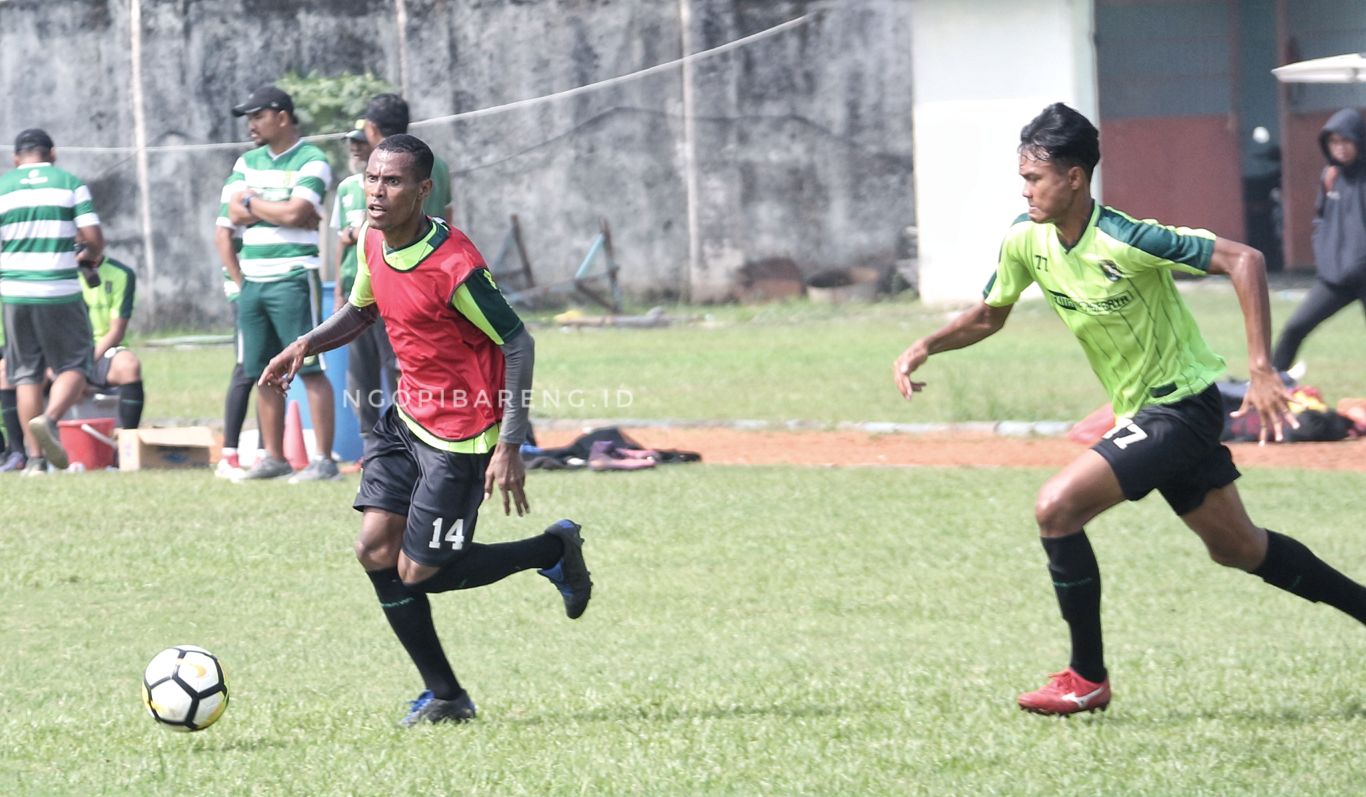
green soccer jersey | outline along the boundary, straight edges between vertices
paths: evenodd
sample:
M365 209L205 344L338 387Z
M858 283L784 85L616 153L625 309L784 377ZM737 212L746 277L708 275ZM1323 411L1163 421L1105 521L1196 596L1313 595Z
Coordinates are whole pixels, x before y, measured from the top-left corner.
M323 152L312 144L301 141L276 157L266 145L247 152L237 160L223 192L225 199L248 189L263 200L284 201L299 197L307 199L322 216L322 199L332 181L330 167ZM276 282L302 269L318 269L319 234L317 229L280 227L265 221L259 221L245 228L239 260L245 279L255 282ZM220 217L226 217L226 203L220 209Z
M74 250L77 228L97 226L100 221L94 210L89 189L75 176L47 162L21 165L0 177L0 301L8 303L45 303L78 301L81 293Z
M1176 288L1172 271L1205 276L1212 255L1215 236L1209 231L1165 226L1151 220L1140 221L1097 202L1080 240L1070 248L1063 246L1053 224L1032 223L1025 214L1016 219L1002 243L999 266L984 290L984 302L995 307L1011 306L1031 282L1038 283L1052 307L1080 342L1118 417L1131 417L1145 405L1171 403L1202 392L1222 374L1226 362L1209 348Z
M92 288L82 280L82 294L87 307L93 333L93 340L97 343L108 333L113 318L130 319L133 311L137 277L131 268L106 256L99 267L100 284Z
M452 201L451 175L448 166L439 156L433 155L433 164L431 173L432 187L431 192L423 204L423 211L428 215L445 220L446 207L450 205Z
M363 182L363 174L358 173L345 178L338 186L330 224L337 233L346 228L360 229L366 219L365 194ZM338 279L341 280L343 295L349 295L355 280L357 271L356 246L352 245L342 248Z

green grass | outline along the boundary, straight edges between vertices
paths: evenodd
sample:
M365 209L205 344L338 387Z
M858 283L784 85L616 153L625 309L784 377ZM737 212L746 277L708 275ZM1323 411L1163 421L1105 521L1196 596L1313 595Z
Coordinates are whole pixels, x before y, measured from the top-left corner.
M536 514L520 521L486 515L478 536L486 542L525 536L564 514L583 520L598 591L583 620L567 622L551 587L530 573L484 589L434 597L438 628L482 715L472 725L399 731L392 724L419 686L352 555L354 483L228 485L200 472L101 473L42 479L0 478L0 737L1 795L758 795L1360 795L1362 629L1354 621L1213 565L1158 498L1119 508L1089 526L1105 573L1107 650L1117 695L1110 713L1061 721L1021 714L1012 700L1066 661L1066 641L1030 516L1034 493L1048 474L1039 470L730 468L699 464L633 474L533 473L528 489ZM1044 306L1021 305L1004 333L976 348L934 359L923 373L931 388L907 406L889 383L890 361L912 340L945 320L914 302L831 308L807 304L707 309L707 322L645 331L538 329L538 388L561 394L630 390L630 406L540 407L539 417L907 421L1079 418L1103 400L1073 340ZM1365 474L1253 470L1240 482L1255 520L1296 535L1349 574L1366 577L1366 551L1358 533ZM139 672L158 649L183 642L219 653L228 669L233 701L219 725L196 735L160 730L139 703ZM143 348L149 419L217 422L231 361L230 348ZM1358 316L1343 313L1308 341L1311 380L1331 398L1366 395ZM1187 294L1208 337L1242 374L1241 324L1231 292L1215 284ZM1286 318L1291 302L1276 298L1276 318Z
M908 406L891 384L891 363L909 343L943 324L948 314L900 299L868 305L831 306L797 303L748 307L671 308L677 317L706 319L663 329L636 330L537 326L536 419L632 419L808 421L826 425L843 421L946 422L1006 420L1077 420L1106 401L1079 348L1051 310L1039 302L1024 302L1015 309L1004 331L969 350L936 356L920 372L929 387ZM233 358L229 347L182 350L144 347L148 419L193 419L221 423L222 397ZM1311 366L1307 382L1321 388L1330 400L1366 394L1366 369L1361 369L1361 316L1345 311L1312 334L1301 353ZM1190 288L1185 295L1212 346L1229 360L1231 376L1247 377L1242 319L1229 284L1212 280ZM1273 300L1273 318L1286 319L1295 305L1278 295Z
M1033 492L1048 474L1038 470L728 468L702 465L634 474L534 473L528 489L537 514L520 521L487 515L478 532L484 542L523 536L563 513L583 519L598 590L583 620L568 622L550 585L527 573L485 589L434 596L438 627L483 716L472 725L399 731L391 724L419 686L350 553L357 517L348 507L356 483L229 485L199 473L90 474L8 481L0 495L0 606L0 739L0 795L403 795L434 794L1357 795L1361 792L1362 630L1355 622L1208 563L1198 543L1156 499L1118 509L1090 527L1106 576L1108 652L1117 697L1109 713L1062 721L1019 713L1012 697L1065 662L1066 642L1030 517ZM1295 534L1349 573L1366 574L1358 501L1366 485L1363 474L1253 471L1242 482L1255 518ZM197 735L158 729L139 704L139 673L156 650L177 643L201 644L223 657L233 699L219 725Z

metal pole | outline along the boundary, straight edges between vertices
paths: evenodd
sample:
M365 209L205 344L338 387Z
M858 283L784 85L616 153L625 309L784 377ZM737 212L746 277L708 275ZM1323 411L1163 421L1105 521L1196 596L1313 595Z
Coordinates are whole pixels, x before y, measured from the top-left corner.
M157 305L156 274L156 262L153 239L150 206L150 186L142 71L142 48L141 33L142 23L141 0L133 0L130 4L130 34L131 90L134 131L134 144L136 151L136 170L139 189L139 205L144 249L143 262L146 272L148 289L143 294L143 300L151 318L155 320Z
M406 0L395 0L397 36L399 53L399 93L406 98L408 94L408 80L407 57L408 50L407 35L407 26L408 18L406 8Z
M701 243L698 201L698 177L696 165L696 137L694 79L694 68L692 60L685 60L682 65L683 141L683 151L688 240L688 258L680 292L681 297L685 302L691 299L695 280L700 269L700 253ZM681 55L685 58L693 53L690 0L679 0L680 38Z

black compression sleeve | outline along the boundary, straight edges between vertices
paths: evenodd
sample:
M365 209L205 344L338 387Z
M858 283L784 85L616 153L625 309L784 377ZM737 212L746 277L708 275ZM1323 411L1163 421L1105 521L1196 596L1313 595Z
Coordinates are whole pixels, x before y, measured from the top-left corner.
M347 302L331 316L316 327L306 335L309 355L325 352L342 346L353 340L378 319L378 312L373 304L363 308Z

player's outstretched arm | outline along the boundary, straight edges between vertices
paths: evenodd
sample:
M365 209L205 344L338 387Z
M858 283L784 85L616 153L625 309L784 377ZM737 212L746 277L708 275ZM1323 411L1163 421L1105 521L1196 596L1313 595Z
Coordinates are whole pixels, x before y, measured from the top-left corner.
M1233 285L1243 313L1248 352L1250 384L1242 405L1232 416L1241 417L1252 411L1256 411L1261 420L1259 442L1265 443L1271 429L1276 441L1284 440L1284 424L1297 428L1299 424L1289 409L1290 395L1271 365L1270 344L1270 310L1264 257L1259 250L1239 242L1217 237L1208 273L1228 275Z
M1000 330L1004 325L1013 306L996 307L980 302L975 306L960 314L939 330L916 341L901 354L893 364L894 380L903 397L910 400L914 393L923 389L926 383L911 381L910 376L933 354L967 347L980 341Z
M269 362L258 381L258 387L284 393L307 357L337 348L354 340L378 318L377 308L373 304L362 308L348 302L321 324L308 333L295 340Z

